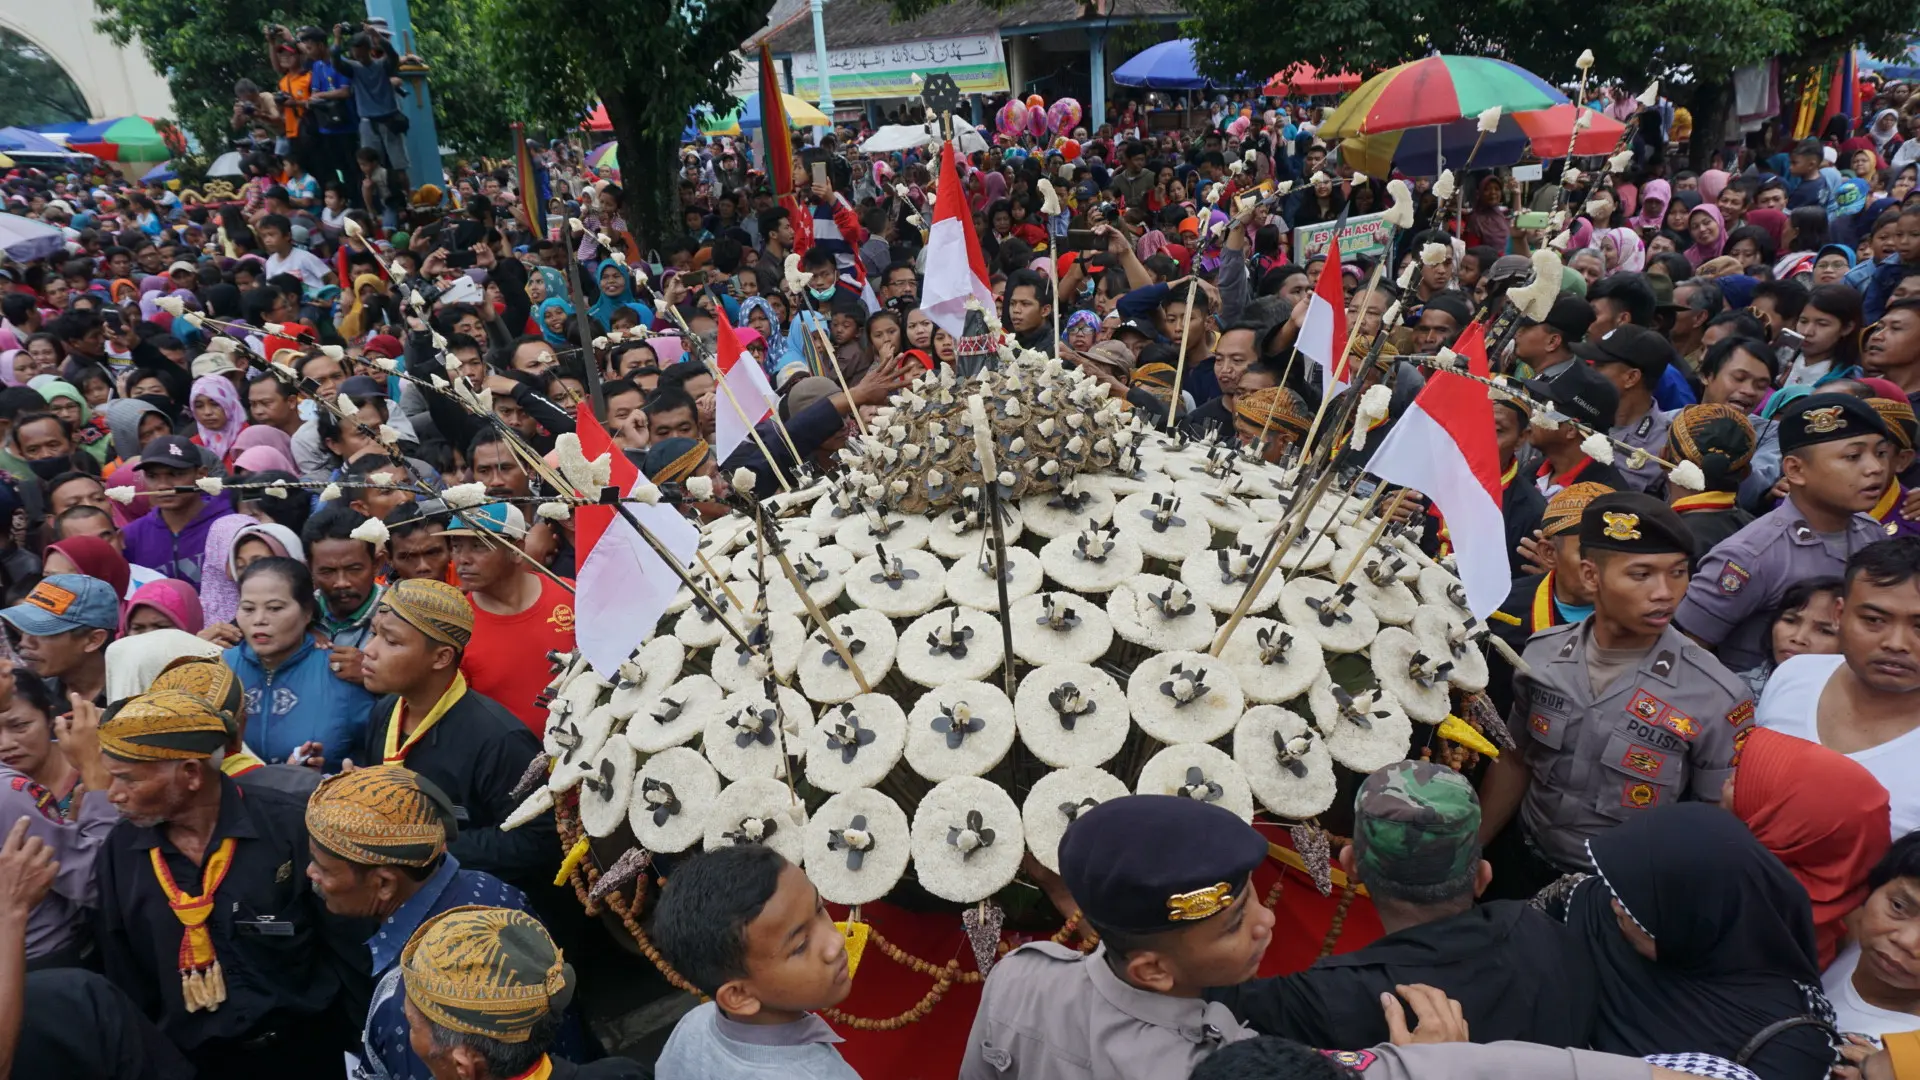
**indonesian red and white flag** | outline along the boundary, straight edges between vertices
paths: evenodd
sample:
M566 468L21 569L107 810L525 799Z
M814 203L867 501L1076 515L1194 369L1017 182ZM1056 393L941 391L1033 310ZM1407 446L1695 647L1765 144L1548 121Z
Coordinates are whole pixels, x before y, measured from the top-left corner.
M982 252L972 225L972 215L954 163L954 147L950 141L943 148L939 182L925 260L926 273L921 306L932 322L958 341L963 336L968 300L975 300L989 312L996 306Z
M1427 495L1445 518L1469 611L1484 620L1508 597L1512 585L1501 502L1500 468L1492 408L1485 383L1441 369L1431 374L1424 388L1379 444L1367 470L1382 479ZM1467 360L1469 373L1485 378L1488 373L1483 327L1475 323L1463 334L1454 351Z
M575 599L575 641L598 675L610 681L616 678L619 668L652 633L680 587L680 577L611 505L581 505L574 510L575 536L579 562ZM672 506L624 500L625 508L676 557L683 569L692 566L699 541L699 530ZM593 415L587 402L580 405L576 423L583 453L590 461L608 453L611 464L611 485L630 495L646 481Z
M1331 240L1326 260L1309 300L1309 307L1296 343L1299 352L1318 363L1322 370L1326 396L1331 396L1344 390L1350 381L1351 364L1348 352L1349 331L1342 278L1339 240L1337 232Z
M715 461L725 462L737 447L752 438L752 427L772 416L778 400L761 364L739 344L736 333L723 312L718 312L718 331L716 350L723 388L718 391L721 400L715 402Z

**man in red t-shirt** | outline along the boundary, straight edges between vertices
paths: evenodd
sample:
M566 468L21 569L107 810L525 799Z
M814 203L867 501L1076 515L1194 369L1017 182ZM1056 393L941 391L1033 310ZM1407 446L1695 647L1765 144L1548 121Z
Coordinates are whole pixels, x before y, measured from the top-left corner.
M545 657L549 651L570 651L575 647L574 598L571 589L531 569L521 552L527 528L523 513L511 504L489 504L457 512L446 531L459 587L467 594L475 613L473 636L462 660L461 669L471 687L507 708L538 736L543 735L548 713L534 702L552 678Z

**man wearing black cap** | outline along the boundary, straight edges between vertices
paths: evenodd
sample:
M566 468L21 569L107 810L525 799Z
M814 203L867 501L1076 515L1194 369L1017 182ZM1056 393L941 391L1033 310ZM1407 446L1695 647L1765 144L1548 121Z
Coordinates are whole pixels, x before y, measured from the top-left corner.
M1779 417L1778 436L1788 494L1779 505L1704 555L1675 618L1688 634L1713 649L1727 667L1743 671L1767 661L1767 631L1774 609L1790 585L1809 578L1842 575L1848 556L1885 536L1882 527L1867 513L1886 491L1893 448L1884 421L1868 402L1844 393L1817 393L1790 404Z
M1635 814L1683 799L1716 801L1755 712L1747 683L1674 627L1672 620L1687 587L1693 539L1668 505L1645 493L1617 492L1594 498L1581 516L1579 573L1594 595L1594 614L1587 620L1536 634L1523 654L1528 673L1518 676L1508 725L1517 746L1492 765L1482 785L1483 832L1496 873L1495 895L1511 898L1527 897L1563 873L1587 870L1586 840Z
M1548 402L1553 411L1581 426L1563 423L1550 427L1537 422L1530 427L1527 439L1543 458L1534 471L1534 483L1548 499L1568 485L1579 482L1598 482L1618 491L1628 487L1624 477L1615 467L1591 459L1583 450L1584 430L1605 431L1611 429L1620 397L1614 385L1583 362L1566 366L1551 380L1536 380L1527 385L1537 399Z
M148 484L150 512L125 526L123 552L131 563L155 569L169 577L199 588L208 530L214 521L233 512L226 494L206 495L193 488L208 476L198 448L188 437L169 435L154 439L144 446L140 459L132 467L143 474Z
M1576 359L1571 349L1571 344L1583 341L1594 317L1592 307L1581 297L1562 295L1554 303L1546 319L1537 321L1522 317L1513 339L1515 356L1539 379L1554 379Z
M1573 344L1573 354L1589 362L1596 371L1613 383L1619 393L1619 404L1609 427L1612 440L1642 450L1648 459L1638 467L1629 462L1621 470L1631 490L1643 491L1664 476L1664 471L1654 459L1664 447L1671 415L1656 407L1652 391L1667 371L1673 355L1671 345L1656 332L1626 323L1592 341Z
M1265 838L1231 811L1196 799L1162 795L1132 795L1112 799L1085 812L1069 827L1059 846L1060 876L1102 944L1090 954L1044 941L1020 947L994 966L984 988L959 1075L961 1080L995 1080L1009 1074L1028 1080L1160 1080L1184 1076L1221 1045L1253 1037L1225 1005L1201 1000L1205 988L1236 985L1253 977L1271 936L1275 918L1251 889L1251 873L1268 855Z
M1464 294L1451 290L1437 293L1427 300L1412 333L1413 352L1434 355L1442 346L1451 346L1472 317L1469 303Z

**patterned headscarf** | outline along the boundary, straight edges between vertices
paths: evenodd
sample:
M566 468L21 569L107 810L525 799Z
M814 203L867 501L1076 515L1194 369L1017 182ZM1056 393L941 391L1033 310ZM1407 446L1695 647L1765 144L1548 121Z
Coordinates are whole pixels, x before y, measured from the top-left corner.
M684 483L711 454L711 448L705 441L673 437L653 446L646 455L644 470L650 480L657 484Z
M400 968L407 999L432 1023L448 1030L511 1044L524 1043L541 1019L568 1006L574 989L574 972L542 925L531 915L512 909L464 906L451 909L422 924L401 955Z
M238 737L244 728L246 703L244 686L234 671L220 660L196 657L183 657L171 663L150 685L149 692L176 691L190 694L212 705L224 723L229 738Z
M111 757L128 762L166 762L208 758L227 744L228 732L220 710L202 698L185 692L168 690L148 693L133 698L100 725L98 734L101 750Z
M328 777L310 795L305 819L312 842L343 859L359 865L429 867L441 858L457 832L453 807L447 796L428 779L400 765L375 765Z
M1278 387L1267 387L1236 396L1234 409L1238 419L1279 434L1289 434L1296 440L1305 436L1311 424L1312 413L1306 409L1299 395L1289 389Z
M1667 444L1662 456L1670 462L1692 461L1700 467L1709 491L1731 491L1737 489L1753 457L1757 443L1756 432L1744 412L1736 407L1724 404L1696 404L1682 409L1674 415L1669 428Z
M1911 404L1903 395L1898 400L1878 396L1868 399L1868 403L1880 416L1893 436L1899 450L1910 450L1914 448L1916 428L1916 414Z
M1543 514L1541 530L1544 536L1551 538L1577 530L1586 507L1597 497L1615 491L1612 487L1596 482L1588 481L1569 485L1551 497Z
M420 579L408 579L394 583L381 595L380 610L387 611L409 624L433 641L465 650L471 639L474 623L473 611L464 595L457 588L440 581Z

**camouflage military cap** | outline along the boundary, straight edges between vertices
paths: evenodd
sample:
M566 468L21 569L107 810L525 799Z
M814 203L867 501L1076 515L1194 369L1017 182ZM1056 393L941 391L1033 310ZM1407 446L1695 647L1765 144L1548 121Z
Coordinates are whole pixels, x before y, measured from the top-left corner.
M1409 886L1436 885L1452 881L1471 871L1480 854L1477 838L1482 812L1474 789L1461 774L1444 766L1427 762L1406 761L1379 769L1367 777L1356 796L1353 843L1357 869L1362 880Z

